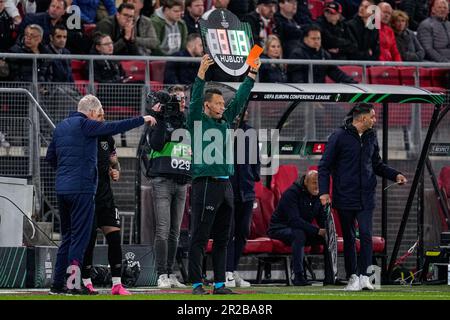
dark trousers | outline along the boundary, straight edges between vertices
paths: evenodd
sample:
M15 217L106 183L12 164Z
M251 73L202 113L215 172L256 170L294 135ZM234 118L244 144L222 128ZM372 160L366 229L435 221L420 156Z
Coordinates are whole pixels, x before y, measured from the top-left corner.
M367 275L367 269L372 263L372 221L373 209L364 209L362 210L338 210L338 213L342 227L344 243L344 254L346 274L348 278L353 274L358 274L358 268L356 248L355 246L356 234L355 220L358 220L360 244L359 274Z
M252 216L253 204L253 200L244 202L236 201L234 203L234 212L230 230L230 238L228 243L227 252L227 264L226 271L231 272L235 271L238 267L239 261L245 246L250 233L251 220Z
M94 199L94 194L70 194L68 195L57 195L60 216L62 241L58 250L53 283L54 287L62 287L64 284L64 278L69 265L78 265L81 269L84 253L90 239L94 217L95 204Z
M233 209L233 193L231 184L228 180L220 181L210 178L196 178L192 184L192 208L189 256L189 266L188 264L189 277L192 283L198 283L202 282L202 266L205 250L210 234L213 240L212 256L214 276L214 282L225 282L225 271L226 265L227 247Z
M282 229L272 230L269 235L271 238L281 240L286 244L292 246L293 266L294 275L303 274L304 247L307 245L315 245L319 244L324 245L324 257L325 271L326 270L330 270L331 266L326 256L328 251L324 238L318 235L313 235L305 233L303 230L287 227ZM326 271L325 274L329 274Z

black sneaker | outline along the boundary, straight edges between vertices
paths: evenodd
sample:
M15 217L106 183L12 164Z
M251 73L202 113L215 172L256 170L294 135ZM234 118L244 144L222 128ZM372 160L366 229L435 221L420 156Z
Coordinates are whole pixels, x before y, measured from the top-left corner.
M230 289L225 286L222 286L218 288L214 288L213 293L214 294L224 295L227 294L239 294L235 292L234 292Z
M50 295L65 295L67 293L67 289L65 287L61 287L51 286L51 287L48 293Z
M200 285L193 289L192 294L195 295L207 295L210 293L204 289L203 286Z
M306 280L302 274L296 274L294 279L293 284L295 286L310 286L313 284Z

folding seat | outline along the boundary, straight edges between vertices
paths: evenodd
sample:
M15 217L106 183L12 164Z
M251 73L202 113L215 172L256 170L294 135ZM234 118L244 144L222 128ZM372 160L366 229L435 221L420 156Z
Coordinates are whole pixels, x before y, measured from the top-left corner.
M120 62L125 73L127 77L132 77L129 82L144 82L145 80L145 75L146 61L132 60L124 60Z
M363 81L363 67L361 66L355 66L349 65L351 66L339 66L340 69L359 83L362 83Z
M379 66L373 66L368 68L369 84L377 84L396 85L400 85L401 83L399 70L395 67Z
M150 79L153 81L157 81L161 83L164 83L164 78L166 61L154 61L150 62L150 64L151 68L150 69Z

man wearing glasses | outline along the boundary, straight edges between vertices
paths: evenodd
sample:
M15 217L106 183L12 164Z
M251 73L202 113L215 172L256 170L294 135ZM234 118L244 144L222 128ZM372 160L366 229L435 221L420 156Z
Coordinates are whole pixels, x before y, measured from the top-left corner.
M122 3L119 7L116 15L104 19L98 23L95 31L108 35L112 38L114 48L113 53L115 55L138 55L139 53L136 41L136 35L134 19L135 13L135 8L133 4L129 3Z

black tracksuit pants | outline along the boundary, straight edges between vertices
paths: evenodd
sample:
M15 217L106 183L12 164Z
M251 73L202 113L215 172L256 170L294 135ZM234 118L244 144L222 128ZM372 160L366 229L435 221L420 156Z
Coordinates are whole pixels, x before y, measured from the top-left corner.
M195 178L192 184L192 211L190 231L189 266L188 264L189 277L192 283L198 283L202 282L202 265L206 247L208 240L211 234L213 241L212 256L214 276L214 282L225 282L225 273L226 265L227 247L233 210L233 193L232 186L229 180L220 180L210 177Z

